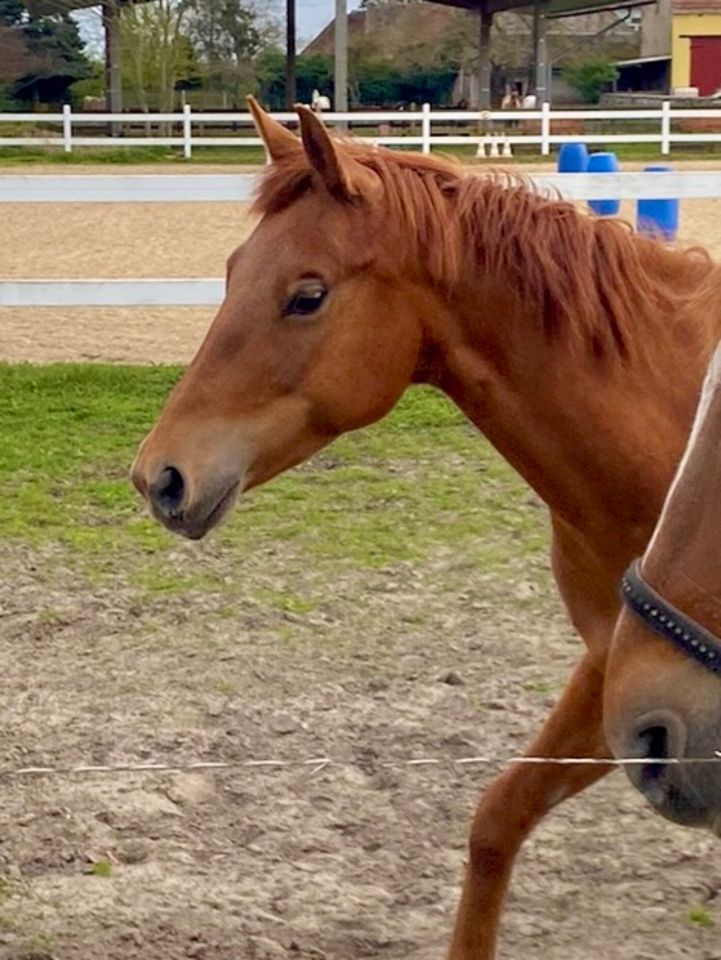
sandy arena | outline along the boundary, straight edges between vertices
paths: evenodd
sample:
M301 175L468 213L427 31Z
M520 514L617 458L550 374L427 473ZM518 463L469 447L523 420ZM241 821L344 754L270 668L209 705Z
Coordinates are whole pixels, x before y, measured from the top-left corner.
M52 764L176 756L237 760L245 756L354 758L348 766L302 769L0 780L0 960L360 960L441 960L457 900L468 826L476 795L492 777L494 767L384 767L382 758L516 755L538 729L580 653L543 568L520 562L511 580L484 575L447 556L339 577L315 611L299 612L259 609L256 589L304 595L312 574L284 543L233 570L212 540L197 546L178 542L164 560L181 571L201 561L232 584L230 595L156 596L149 602L119 576L99 586L63 565L61 551L0 544L1 767L18 768L31 755ZM675 827L654 816L618 773L551 815L526 846L519 861L505 922L501 958L512 960L721 960L721 846L709 835ZM250 227L242 205L4 205L0 277L140 277L221 276L226 258ZM192 356L211 318L211 309L0 311L0 361L96 360L139 363L185 362ZM683 203L681 240L703 243L721 258L721 199ZM92 871L99 861L112 865L111 877Z
M4 234L13 240L0 248L0 278L223 277L226 258L252 228L246 204L62 204L2 204ZM194 353L212 317L212 310L188 308L131 309L13 310L0 308L0 359L17 361L94 360L140 363L186 362ZM721 257L721 199L683 201L679 243L704 244L715 257ZM156 166L123 167L120 174L178 172L177 166L166 170ZM107 168L68 167L63 172L88 175L94 170L107 176ZM633 222L635 213L632 201L622 205L622 216ZM228 167L195 167L199 173L230 173ZM58 173L60 168L32 167L31 173ZM0 168L0 173L18 174L18 168ZM552 169L538 165L530 169Z

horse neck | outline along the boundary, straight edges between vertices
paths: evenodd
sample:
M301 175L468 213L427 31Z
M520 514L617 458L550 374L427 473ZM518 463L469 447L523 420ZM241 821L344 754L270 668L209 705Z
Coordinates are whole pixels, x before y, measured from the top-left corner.
M718 559L718 532L721 520L718 491L721 486L721 346L717 346L706 377L690 437L663 508L662 514L643 558L644 573L661 593L672 602L700 617L703 623L717 633L721 627L721 565Z
M455 312L436 342L441 344L436 381L547 503L557 521L576 531L597 553L615 552L625 562L626 555L642 549L650 535L691 423L702 376L715 337L705 317L695 315L682 325L674 309L665 317L656 317L652 332L640 319L633 336L643 340L643 349L635 350L639 343L630 344L632 356L594 356L590 343L583 349L564 343L562 330L553 338L544 333L542 319L529 313L499 277L490 283L481 278L455 300ZM681 302L709 271L709 266L678 253L650 251L644 268L658 273L658 283L675 283Z

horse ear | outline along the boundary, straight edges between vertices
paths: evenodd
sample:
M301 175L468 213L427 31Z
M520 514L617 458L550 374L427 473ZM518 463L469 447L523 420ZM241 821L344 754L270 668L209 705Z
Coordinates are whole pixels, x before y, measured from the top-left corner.
M302 142L310 162L321 178L329 193L339 199L349 199L352 194L350 178L345 173L343 161L327 130L315 113L306 106L297 104L296 109L300 122Z
M348 154L343 148L333 141L324 125L314 112L304 105L295 105L299 116L302 141L307 155L313 167L320 176L324 185L330 194L339 200L347 200L362 195L368 197L374 195L379 187L379 181L375 174Z
M296 153L300 148L300 143L297 137L266 113L253 96L247 96L247 102L259 135L262 139L271 160L277 161Z

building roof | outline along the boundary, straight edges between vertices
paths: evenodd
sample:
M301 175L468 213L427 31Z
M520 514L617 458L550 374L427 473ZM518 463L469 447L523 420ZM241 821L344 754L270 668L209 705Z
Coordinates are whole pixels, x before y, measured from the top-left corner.
M353 11L348 14L348 44L350 49L362 51L372 49L373 53L385 59L393 59L404 56L410 47L435 46L461 27L464 16L470 14L470 9L447 3L424 3L392 4ZM549 35L595 37L603 25L604 10L589 10L585 7L573 20L549 24ZM529 18L520 16L524 9L499 11L496 21L506 35L527 38L533 29ZM303 53L332 55L334 51L335 20L331 20L316 37L311 40L304 49ZM633 28L619 24L614 37L625 41L638 35ZM622 56L625 51L621 48L615 55ZM631 0L634 6L638 6L638 0ZM635 46L626 52L634 52Z
M657 0L549 0L546 6L546 16L552 18L635 7L655 3ZM513 11L528 13L532 12L537 1L531 0L431 0L431 2L473 10L485 9L489 12ZM712 3L717 3L721 0L707 0Z
M454 12L447 8L434 7L429 4L384 7L350 11L347 20L348 43L350 48L362 46L368 37L372 36L379 51L382 55L391 57L406 49L409 43L409 27L412 31L413 43L433 42L449 28L454 21ZM335 21L334 17L305 47L304 53L334 55Z
M651 56L614 61L617 67L622 67L641 66L649 63L658 62L671 61L671 55L667 55L663 56Z
M49 15L74 11L75 10L98 6L98 0L27 0L27 7L32 17L36 18ZM114 0L114 6L129 6L135 3L144 2L148 0Z

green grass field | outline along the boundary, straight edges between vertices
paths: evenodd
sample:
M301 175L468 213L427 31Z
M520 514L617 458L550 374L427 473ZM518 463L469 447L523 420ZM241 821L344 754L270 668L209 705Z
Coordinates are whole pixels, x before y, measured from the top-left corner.
M545 511L529 507L529 490L453 407L437 393L420 388L409 392L394 413L378 426L344 437L303 467L278 478L245 498L230 522L213 535L227 558L281 545L296 558L314 564L320 576L330 577L338 564L367 567L420 558L451 549L487 570L543 554L547 541ZM41 549L50 545L62 561L97 579L127 568L131 582L153 591L180 589L189 583L159 570L158 557L176 548L179 542L147 517L127 479L135 449L181 371L177 368L63 364L43 366L0 364L0 540ZM217 574L199 569L193 576L214 578Z
M92 165L173 164L183 166L190 163L241 166L259 166L265 163L265 151L256 147L194 147L191 160L184 159L181 149L162 147L120 147L114 148L81 147L68 154L56 148L32 148L10 147L0 148L0 165L6 166L87 164ZM662 157L659 146L651 144L614 144L613 149L620 159L632 162L713 160L721 157L721 144L702 144L691 146L673 146L671 157ZM557 147L551 157L542 157L537 147L515 147L513 158L499 158L498 162L503 164L547 162L555 160ZM460 145L434 149L438 154L456 157L465 162L475 161L476 147ZM601 146L595 148L590 140L591 149L605 149Z

